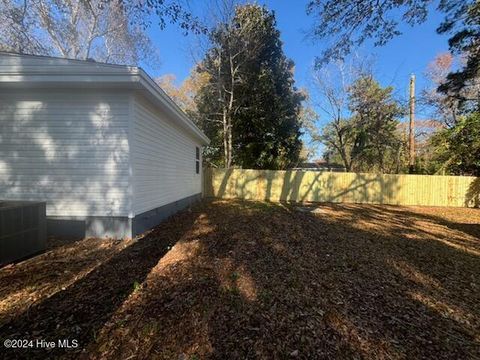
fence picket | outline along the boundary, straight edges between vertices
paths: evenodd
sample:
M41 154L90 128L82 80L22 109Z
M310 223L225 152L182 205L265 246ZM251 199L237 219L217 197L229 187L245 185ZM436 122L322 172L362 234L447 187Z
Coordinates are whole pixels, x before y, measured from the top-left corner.
M309 171L281 171L237 169L215 169L207 168L204 173L204 192L206 197L225 198L236 198L254 200L301 202L333 202L436 206L469 207L480 206L480 178L459 176L374 174L360 173L344 173Z

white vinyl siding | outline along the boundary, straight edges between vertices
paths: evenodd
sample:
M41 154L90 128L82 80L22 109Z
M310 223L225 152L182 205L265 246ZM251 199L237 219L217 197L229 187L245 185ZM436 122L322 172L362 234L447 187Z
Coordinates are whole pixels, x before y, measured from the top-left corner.
M196 194L201 193L201 159L200 163L200 173L196 174L195 168L196 158L196 146L201 149L201 145L196 141L184 130L180 128L164 113L157 107L153 106L141 97L135 97L134 108L134 118L132 144L133 190L133 210L136 215Z
M125 91L106 91L87 89L68 89L64 90L46 89L28 90L0 90L0 199L47 201L47 216L128 216L130 212L130 200L128 196L129 178L129 146L128 139L129 117L129 93Z

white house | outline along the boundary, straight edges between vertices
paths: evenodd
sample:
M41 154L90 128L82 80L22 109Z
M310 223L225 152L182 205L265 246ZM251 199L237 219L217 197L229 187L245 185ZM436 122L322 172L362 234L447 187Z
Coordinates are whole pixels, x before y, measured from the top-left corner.
M56 58L0 53L0 200L28 200L47 201L47 232L53 235L92 236L126 238L135 236L154 226L167 216L199 199L202 191L202 171L201 148L210 141L141 68Z

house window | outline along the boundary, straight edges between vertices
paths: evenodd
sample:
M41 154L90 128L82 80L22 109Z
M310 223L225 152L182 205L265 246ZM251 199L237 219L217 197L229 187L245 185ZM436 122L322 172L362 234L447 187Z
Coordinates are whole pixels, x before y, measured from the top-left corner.
M196 174L199 174L200 168L200 151L199 147L196 147Z

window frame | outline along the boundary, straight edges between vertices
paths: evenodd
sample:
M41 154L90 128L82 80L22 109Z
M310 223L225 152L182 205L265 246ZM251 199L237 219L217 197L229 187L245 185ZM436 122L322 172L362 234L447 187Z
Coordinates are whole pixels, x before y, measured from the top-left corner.
M195 172L196 174L200 174L200 148L197 146L195 146Z

